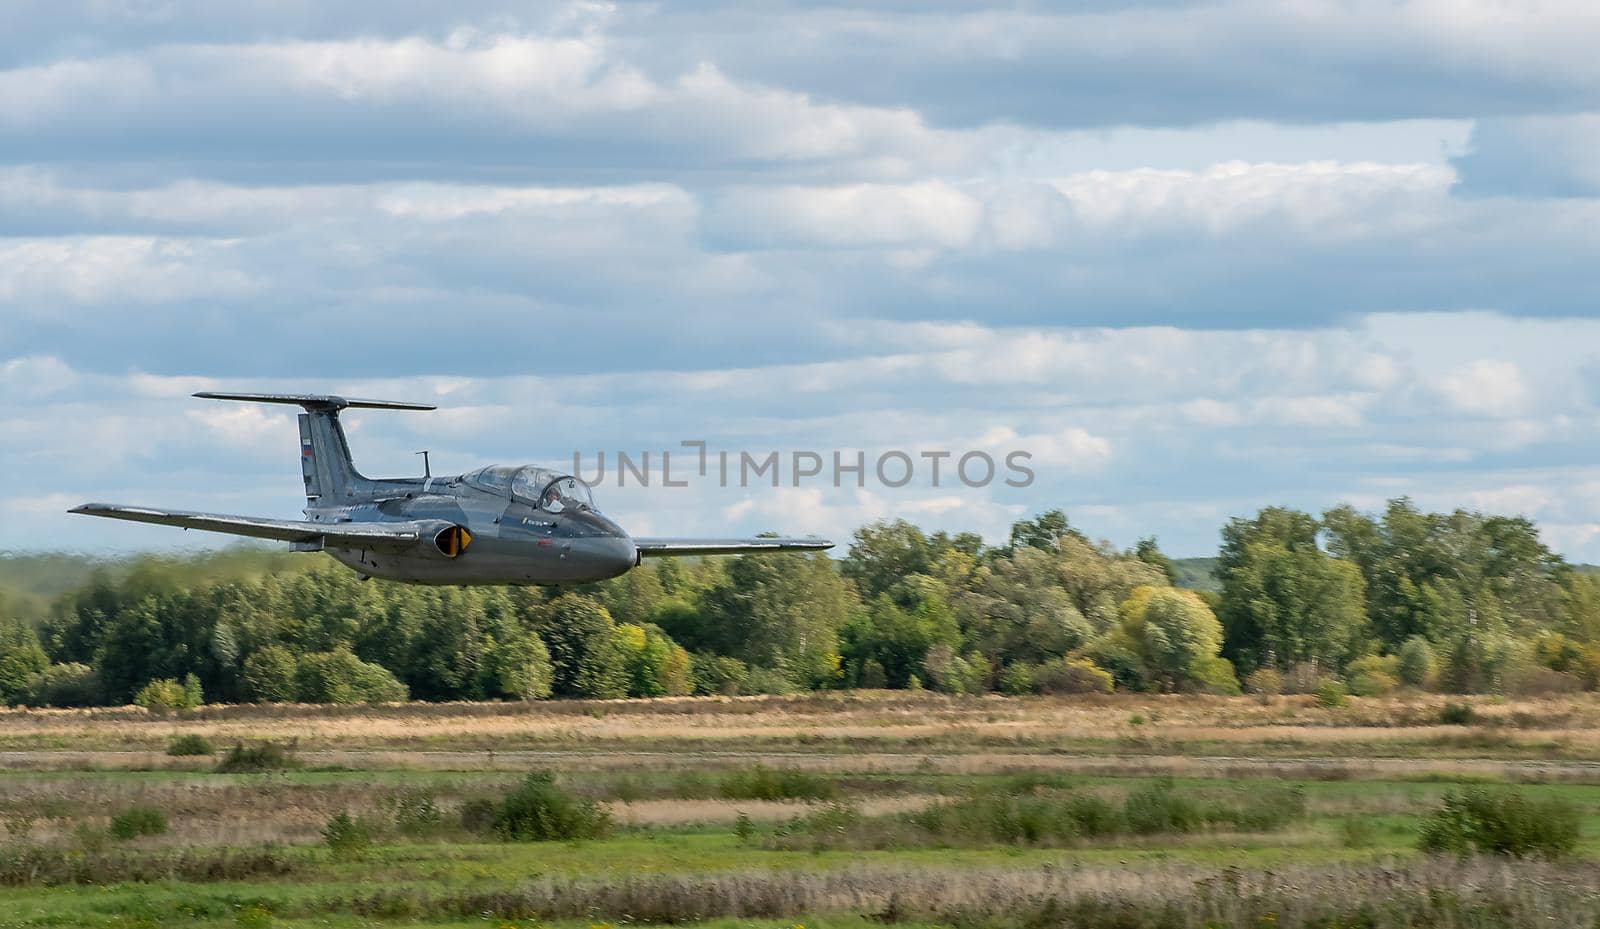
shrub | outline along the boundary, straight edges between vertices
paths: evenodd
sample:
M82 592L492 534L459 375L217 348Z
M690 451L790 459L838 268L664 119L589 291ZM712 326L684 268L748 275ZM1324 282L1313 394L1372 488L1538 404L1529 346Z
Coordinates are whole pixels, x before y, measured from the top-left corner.
M1399 683L1397 679L1381 672L1368 672L1351 676L1349 684L1349 692L1354 695L1364 697L1376 697L1389 695L1398 689Z
M755 834L755 825L752 819L745 812L739 812L735 823L734 834L741 845L748 845Z
M357 857L366 851L372 844L371 831L367 824L345 812L341 811L328 821L322 832L324 842L337 857Z
M396 794L392 799L394 827L403 835L420 836L436 832L443 826L443 815L432 794L425 789L417 788Z
M819 800L832 799L836 793L836 787L830 779L792 768L771 768L759 763L725 775L720 781L719 794L726 799L759 800L769 801L791 799Z
M1476 714L1471 705L1452 701L1446 703L1441 709L1438 716L1439 722L1444 725L1455 725L1464 726L1473 724L1477 719Z
M167 818L161 810L147 806L132 806L114 815L107 830L112 837L121 840L129 840L143 836L164 834L168 827Z
M345 648L332 651L307 654L298 659L296 671L296 693L299 700L312 703L347 704L401 702L408 698L408 690L387 669L361 660Z
M887 674L881 662L870 657L859 663L856 675L856 686L861 689L885 689L888 685Z
M102 705L104 701L103 689L99 675L94 669L84 664L69 662L50 666L32 680L29 703L36 706L63 707L85 707Z
M693 654L691 658L690 675L694 693L702 695L736 695L746 692L744 688L749 674L749 667L738 659L726 656Z
M1368 655L1351 661L1346 667L1345 672L1351 694L1366 697L1385 696L1399 688L1399 659L1395 656L1384 656Z
M1224 658L1213 656L1198 660L1190 669L1190 675L1195 686L1204 693L1233 696L1239 695L1242 691L1231 662Z
M1021 662L1013 662L1004 666L999 676L998 688L1001 693L1014 696L1035 693L1036 685L1034 666Z
M1111 693L1113 689L1113 676L1086 658L1070 658L1051 662L1040 666L1035 672L1036 687L1040 692L1048 694L1064 694Z
M1184 795L1176 793L1170 781L1159 781L1131 791L1124 802L1124 816L1129 830L1137 834L1184 833L1192 831L1202 823L1202 816L1198 805Z
M1268 667L1262 667L1249 674L1245 681L1245 687L1250 693L1267 696L1282 694L1284 686L1284 676L1274 668Z
M1419 635L1414 635L1404 642L1397 653L1396 675L1400 682L1408 687L1423 688L1428 687L1434 678L1436 663L1434 653L1427 639Z
M1047 846L1128 833L1147 835L1188 833L1212 825L1248 831L1277 831L1305 814L1305 794L1300 788L1252 789L1237 802L1175 790L1171 782L1162 779L1130 792L1120 806L1095 795L1063 792L1046 783L1011 785L1011 792L982 792L910 813L864 818L856 808L837 803L788 824L770 840L776 848L812 847L896 848L923 845L978 845L995 844Z
M217 763L214 769L217 773L257 773L269 771L290 769L299 767L299 762L291 748L278 743L268 741L250 745L236 743Z
M532 772L505 798L497 810L493 826L496 836L507 841L542 841L598 838L609 832L611 825L610 814L593 801L580 800L556 785L549 772Z
M1473 787L1460 793L1450 792L1445 795L1441 807L1422 823L1418 845L1424 852L1464 854L1475 853L1519 857L1538 856L1556 858L1568 855L1575 849L1580 833L1579 811L1572 805L1559 799L1533 800L1516 791Z
M1336 708L1346 706L1348 702L1348 696L1345 686L1337 680L1331 679L1326 679L1319 684L1315 691L1316 700L1319 706L1326 708Z
M181 757L188 756L210 756L215 750L210 740L204 736L196 733L177 735L169 744L166 751L169 756Z
M796 693L799 689L793 680L783 673L775 669L756 667L749 670L742 686L741 693L783 695Z
M294 654L287 648L277 645L267 645L252 653L244 662L242 676L246 695L252 702L263 703L292 702L296 697L296 660Z
M144 685L134 696L134 704L155 712L163 712L178 709L191 709L203 704L203 698L198 680L191 674L182 682L172 678L153 680Z

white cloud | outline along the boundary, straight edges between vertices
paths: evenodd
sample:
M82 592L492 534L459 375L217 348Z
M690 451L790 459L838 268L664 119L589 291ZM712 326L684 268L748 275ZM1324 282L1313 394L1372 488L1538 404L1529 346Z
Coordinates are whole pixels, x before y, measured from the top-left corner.
M714 235L723 240L733 240L755 247L908 247L963 248L972 242L984 207L972 196L942 181L909 185L855 185L840 187L742 189L721 197L708 221Z
M1513 417L1527 409L1532 397L1532 392L1519 366L1511 361L1482 359L1473 362L1437 379L1435 386L1446 401L1456 410L1470 414L1494 418Z

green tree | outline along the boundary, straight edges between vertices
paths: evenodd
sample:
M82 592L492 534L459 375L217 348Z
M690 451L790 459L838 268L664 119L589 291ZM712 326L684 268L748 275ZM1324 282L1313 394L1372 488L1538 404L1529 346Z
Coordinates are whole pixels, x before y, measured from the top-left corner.
M613 619L607 611L590 597L578 594L563 594L536 611L532 618L534 628L546 645L553 668L552 691L555 696L566 697L614 698L627 696L629 683L627 657L619 647Z
M1019 661L1036 664L1063 655L1087 642L1096 630L1078 609L1069 592L1061 586L1061 553L1030 547L1023 547L977 570L967 590L961 592L958 606L967 643L996 663Z
M49 666L49 660L32 627L15 618L0 617L0 701L15 703L23 701L29 694L35 678ZM0 611L4 610L4 601L0 599Z
M1160 570L1166 577L1169 584L1175 585L1178 579L1176 569L1172 561L1160 549L1154 536L1139 540L1134 549L1134 554L1139 560Z
M887 686L903 689L912 676L926 678L925 661L930 649L941 644L950 650L960 645L960 633L950 612L937 592L930 591L917 596L919 602L913 610L904 609L886 594L880 594L867 609L855 611L840 632L840 653L848 667L864 668L866 662L875 662L883 671Z
M355 704L405 701L408 695L406 689L391 672L379 666L362 661L346 648L307 654L297 659L296 684L297 697L302 703Z
M472 591L448 589L428 594L416 638L411 643L411 656L405 668L405 680L412 693L424 700L481 700L487 648L485 636L486 617L483 603Z
M1317 546L1318 521L1305 513L1269 507L1252 520L1234 519L1225 530L1219 565L1225 655L1246 674L1264 666L1286 671L1300 662L1335 671L1356 652L1364 633L1364 585L1357 565L1328 555Z
M1123 605L1123 629L1152 677L1168 689L1176 690L1192 684L1214 684L1221 675L1221 669L1213 663L1218 656L1222 641L1222 626L1201 598L1186 589L1145 587L1137 589Z
M692 691L689 654L656 627L620 623L616 628L617 646L624 656L629 682L629 696L652 697L685 695Z
M704 641L713 651L739 658L752 667L770 670L795 687L818 687L833 684L839 677L838 633L856 606L854 594L828 558L818 555L783 554L733 558L724 581L705 593L705 607L712 620Z
M1072 538L1087 544L1089 540L1079 531L1071 526L1064 512L1058 509L1048 511L1034 518L1018 521L1011 527L1009 543L1005 553L1010 553L1022 548L1033 548L1048 551L1057 549L1063 539Z
M898 519L891 522L879 521L857 529L847 556L840 566L841 573L855 583L862 598L870 601L887 596L903 607L911 606L899 598L903 595L902 580L913 575L926 575L929 571L934 555L930 541L920 528L904 520Z
M541 639L531 631L511 625L502 628L499 636L490 638L487 644L485 666L487 678L482 689L491 696L522 700L545 699L552 694L554 673L548 650Z
M264 703L293 702L296 698L296 658L285 646L267 645L253 653L245 660L242 675L245 696L253 702Z
M1401 683L1407 686L1419 688L1427 687L1432 681L1435 671L1435 659L1433 651L1426 637L1418 635L1407 639L1397 654L1396 676Z

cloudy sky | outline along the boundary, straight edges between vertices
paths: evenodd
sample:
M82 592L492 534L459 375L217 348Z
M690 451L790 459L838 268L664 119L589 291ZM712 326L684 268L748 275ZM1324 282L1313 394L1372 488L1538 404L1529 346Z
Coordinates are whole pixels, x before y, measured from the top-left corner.
M370 473L418 473L417 449L432 448L436 474L494 461L570 462L574 450L646 452L704 439L712 450L1030 451L1032 487L876 486L601 488L599 504L638 534L847 533L885 516L1000 538L1016 517L1061 506L1082 529L1123 546L1152 533L1175 555L1211 554L1222 521L1268 504L1378 506L1389 496L1533 516L1569 557L1600 562L1600 6L1586 0L1494 0L1185 2L1102 0L1064 4L694 2L659 4L262 0L9 0L0 7L0 467L0 548L108 551L216 543L216 537L64 516L70 504L98 500L293 517L301 504L291 412L186 399L196 389L328 391L440 403L436 414L365 413L348 418L359 464Z

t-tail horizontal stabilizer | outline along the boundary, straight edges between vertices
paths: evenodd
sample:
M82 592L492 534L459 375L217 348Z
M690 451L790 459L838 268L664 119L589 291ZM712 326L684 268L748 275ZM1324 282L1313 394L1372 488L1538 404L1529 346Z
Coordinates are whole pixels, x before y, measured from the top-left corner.
M381 400L343 397L335 395L287 394L238 392L217 392L207 391L193 394L197 398L298 405L310 410L335 410L347 408L416 411L431 411L437 409L435 405Z

